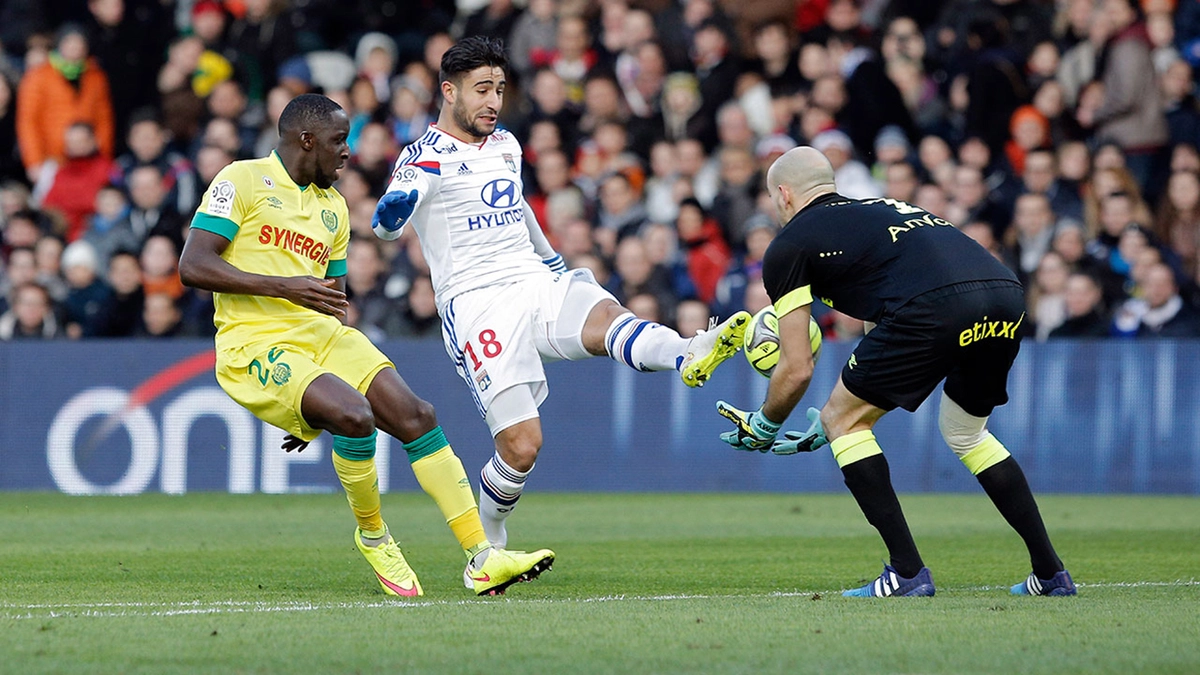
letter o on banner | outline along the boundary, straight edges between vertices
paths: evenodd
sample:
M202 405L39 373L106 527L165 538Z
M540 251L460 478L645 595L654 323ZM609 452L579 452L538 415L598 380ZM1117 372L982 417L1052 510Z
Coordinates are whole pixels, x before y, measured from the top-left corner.
M52 422L47 440L47 460L51 476L60 490L66 494L83 495L103 494L116 495L139 494L145 490L153 478L158 467L158 428L150 412L143 406L125 410L129 395L125 390L114 388L90 388L72 397L59 411ZM84 445L77 439L80 426L95 415L110 416L94 436L101 442L119 427L124 427L130 437L132 449L130 463L122 477L111 485L99 485L91 482L80 472L76 459L76 450Z

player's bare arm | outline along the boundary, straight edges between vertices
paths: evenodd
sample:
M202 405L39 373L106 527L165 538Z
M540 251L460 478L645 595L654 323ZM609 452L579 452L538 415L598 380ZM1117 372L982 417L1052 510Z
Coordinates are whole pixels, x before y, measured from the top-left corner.
M180 260L179 270L184 285L214 292L277 297L309 309L344 320L348 303L344 290L344 278L320 279L310 276L278 277L249 273L239 270L220 256L230 242L225 237L203 230L191 229Z
M809 387L814 367L809 332L811 305L804 305L793 310L779 318L780 359L771 376L763 412L771 420L786 420Z

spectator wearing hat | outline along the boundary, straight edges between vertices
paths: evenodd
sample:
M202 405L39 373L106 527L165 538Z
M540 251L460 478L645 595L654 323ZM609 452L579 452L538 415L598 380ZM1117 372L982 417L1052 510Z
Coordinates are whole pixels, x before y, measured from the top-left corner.
M394 40L382 33L371 32L359 39L355 51L355 61L358 71L359 77L368 80L375 89L376 98L380 101L388 101L391 95L390 84L396 67L397 49Z
M1005 155L1013 171L1020 176L1024 171L1025 158L1028 152L1047 146L1050 141L1050 122L1034 105L1022 105L1015 110L1009 122L1010 138L1005 145Z
M47 161L65 159L64 145L67 128L73 123L84 122L92 126L101 156L112 158L114 138L114 118L108 78L95 58L89 56L88 42L80 27L69 25L60 30L56 46L46 62L27 71L21 81L17 98L17 137L24 166L30 179L36 181Z
M67 297L63 303L63 310L66 336L75 339L83 337L92 337L98 334L103 320L101 312L107 301L111 291L99 276L100 263L94 248L86 241L77 241L67 246L63 252L61 265L68 287Z
M886 170L888 166L906 160L912 152L912 147L902 128L895 126L887 126L880 130L874 141L874 150L875 162L871 168L872 177L882 185L886 179Z
M598 223L599 227L616 233L617 239L623 239L632 235L636 235L641 226L647 222L647 214L639 193L629 176L623 172L615 172L604 178L600 184L599 195L599 210Z
M696 139L706 148L714 147L717 142L716 127L713 120L701 114L702 103L698 81L694 74L686 72L677 72L669 75L664 82L661 107L662 137L669 141L676 141L686 138Z
M791 149L800 145L791 137L782 133L777 133L766 136L759 140L755 146L755 155L760 173L765 176L767 170L775 160Z
M852 199L868 199L882 197L882 190L872 177L869 169L861 162L853 158L854 146L849 136L837 128L819 133L812 141L812 146L824 154L834 169L834 175L839 194Z

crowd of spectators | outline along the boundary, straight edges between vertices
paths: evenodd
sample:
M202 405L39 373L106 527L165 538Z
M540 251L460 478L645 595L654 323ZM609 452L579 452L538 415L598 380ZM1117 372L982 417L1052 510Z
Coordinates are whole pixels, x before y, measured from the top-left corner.
M351 118L351 161L336 186L348 202L353 235L348 262L352 321L374 338L438 336L440 330L427 266L412 232L391 243L372 237L370 218L401 148L421 136L442 103L436 74L441 55L458 35L504 38L513 59L501 122L523 142L525 195L551 241L573 267L586 267L634 312L693 333L712 315L769 305L761 280L761 258L779 225L762 178L776 156L802 143L826 154L844 196L907 201L953 222L1015 271L1028 291L1026 334L1038 338L1119 336L1200 337L1200 112L1193 69L1200 64L1200 0L354 0L6 0L0 6L0 339L212 335L212 300L180 284L176 264L192 213L211 180L228 162L270 153L281 108L300 92L319 91L340 102ZM817 312L829 339L855 338L863 323L831 310Z

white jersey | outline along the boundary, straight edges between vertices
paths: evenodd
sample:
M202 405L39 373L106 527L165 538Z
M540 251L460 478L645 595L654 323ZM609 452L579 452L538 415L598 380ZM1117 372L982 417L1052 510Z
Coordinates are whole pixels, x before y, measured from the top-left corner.
M531 239L531 229L540 228L524 199L521 175L522 150L519 143L509 131L498 130L479 144L468 144L431 125L423 136L403 150L396 164L388 190L418 191L417 206L407 222L416 229L424 255L430 267L439 313L453 298L465 292L486 287L517 282L530 276L554 274L541 260L554 254L552 250L539 253L533 239L546 242L538 229ZM375 233L383 239L396 239L404 228L391 232L378 226Z

